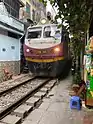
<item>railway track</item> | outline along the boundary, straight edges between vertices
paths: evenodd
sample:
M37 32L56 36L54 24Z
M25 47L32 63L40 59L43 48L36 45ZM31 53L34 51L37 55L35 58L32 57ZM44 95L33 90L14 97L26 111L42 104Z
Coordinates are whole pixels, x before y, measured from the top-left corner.
M11 89L18 85L22 85L20 84L28 81L32 78L33 78L35 77L31 77L28 73L28 75L24 75L24 77L21 77L14 80L6 81L7 82L0 83L0 94L1 96L4 92L5 94L5 90L7 93L7 90Z
M1 122L5 120L4 119L7 115L12 113L14 115L23 117L20 119L22 120L24 116L24 113L28 112L31 111L35 104L37 102L47 94L49 90L53 87L56 82L56 80L54 79L42 79L34 77L33 78L28 80L29 81L23 82L22 83L10 88L5 90L5 93L3 90L0 94L0 120ZM29 111L24 112L26 111L25 110L21 114L20 112L16 112L19 106L20 109L20 106L25 105L23 104L28 105L30 104L30 108ZM30 98L30 102L29 101ZM32 98L32 102L31 100ZM33 100L34 98L34 102Z
M6 86L6 89L2 89L0 92L0 96L5 94L17 88L22 86L23 85L24 85L28 82L35 79L37 77L33 77L31 78L30 76L29 78L25 80L20 83L19 81L18 84L16 84L7 88Z

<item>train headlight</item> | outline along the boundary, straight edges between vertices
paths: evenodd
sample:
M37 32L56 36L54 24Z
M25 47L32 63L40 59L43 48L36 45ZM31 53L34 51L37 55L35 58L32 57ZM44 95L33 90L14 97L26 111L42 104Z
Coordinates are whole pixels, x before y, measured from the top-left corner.
M44 18L42 19L41 20L41 24L45 24L46 23L46 19Z
M58 47L57 46L54 50L54 52L58 53L59 51L60 53L60 48Z
M28 49L26 49L26 52L30 52L30 50Z

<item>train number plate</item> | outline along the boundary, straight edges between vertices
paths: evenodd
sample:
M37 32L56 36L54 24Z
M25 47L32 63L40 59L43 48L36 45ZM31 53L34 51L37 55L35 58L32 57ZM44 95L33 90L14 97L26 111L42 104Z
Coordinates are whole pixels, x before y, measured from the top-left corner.
M46 54L48 52L45 50L41 50L43 51L38 51L35 53L40 54Z
M43 54L47 53L46 50L43 50L42 52Z

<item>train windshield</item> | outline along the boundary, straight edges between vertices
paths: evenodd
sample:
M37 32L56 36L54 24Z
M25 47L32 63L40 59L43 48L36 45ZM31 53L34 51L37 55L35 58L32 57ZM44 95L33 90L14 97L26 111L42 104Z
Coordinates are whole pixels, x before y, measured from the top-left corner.
M54 25L55 26L51 25L53 26L45 26L44 29L43 33L44 32L43 34L44 38L54 37L58 39L62 38L61 37L61 30L56 27L58 26Z
M41 38L42 30L42 29L43 28L39 27L34 28L36 27L32 28L31 28L28 30L26 38L28 39L32 39Z
M57 25L45 25L47 26L39 27L35 27L29 28L26 35L26 39L35 39L46 38L44 39L48 38L61 39L61 29L59 29L58 30ZM42 35L43 32L43 37Z

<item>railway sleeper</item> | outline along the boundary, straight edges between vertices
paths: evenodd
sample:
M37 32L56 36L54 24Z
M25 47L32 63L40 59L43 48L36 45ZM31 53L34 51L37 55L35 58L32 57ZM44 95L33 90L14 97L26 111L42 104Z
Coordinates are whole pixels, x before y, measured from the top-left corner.
M56 82L54 83L55 82L50 82L47 86L46 84L46 88L45 86L42 88L38 90L40 91L37 92L31 97L27 100L26 100L24 104L23 104L18 107L8 115L1 120L2 124L4 121L4 124L8 124L6 123L11 124L13 121L13 124L20 124L25 117L33 110L37 108L41 105L43 101L42 102L43 97L44 97L49 93L47 92L51 90L48 89L52 89ZM11 119L12 117L12 121Z
M22 104L22 105L15 109L11 114L16 115L22 118L26 117L28 113L32 111L33 107L33 106L25 104Z

